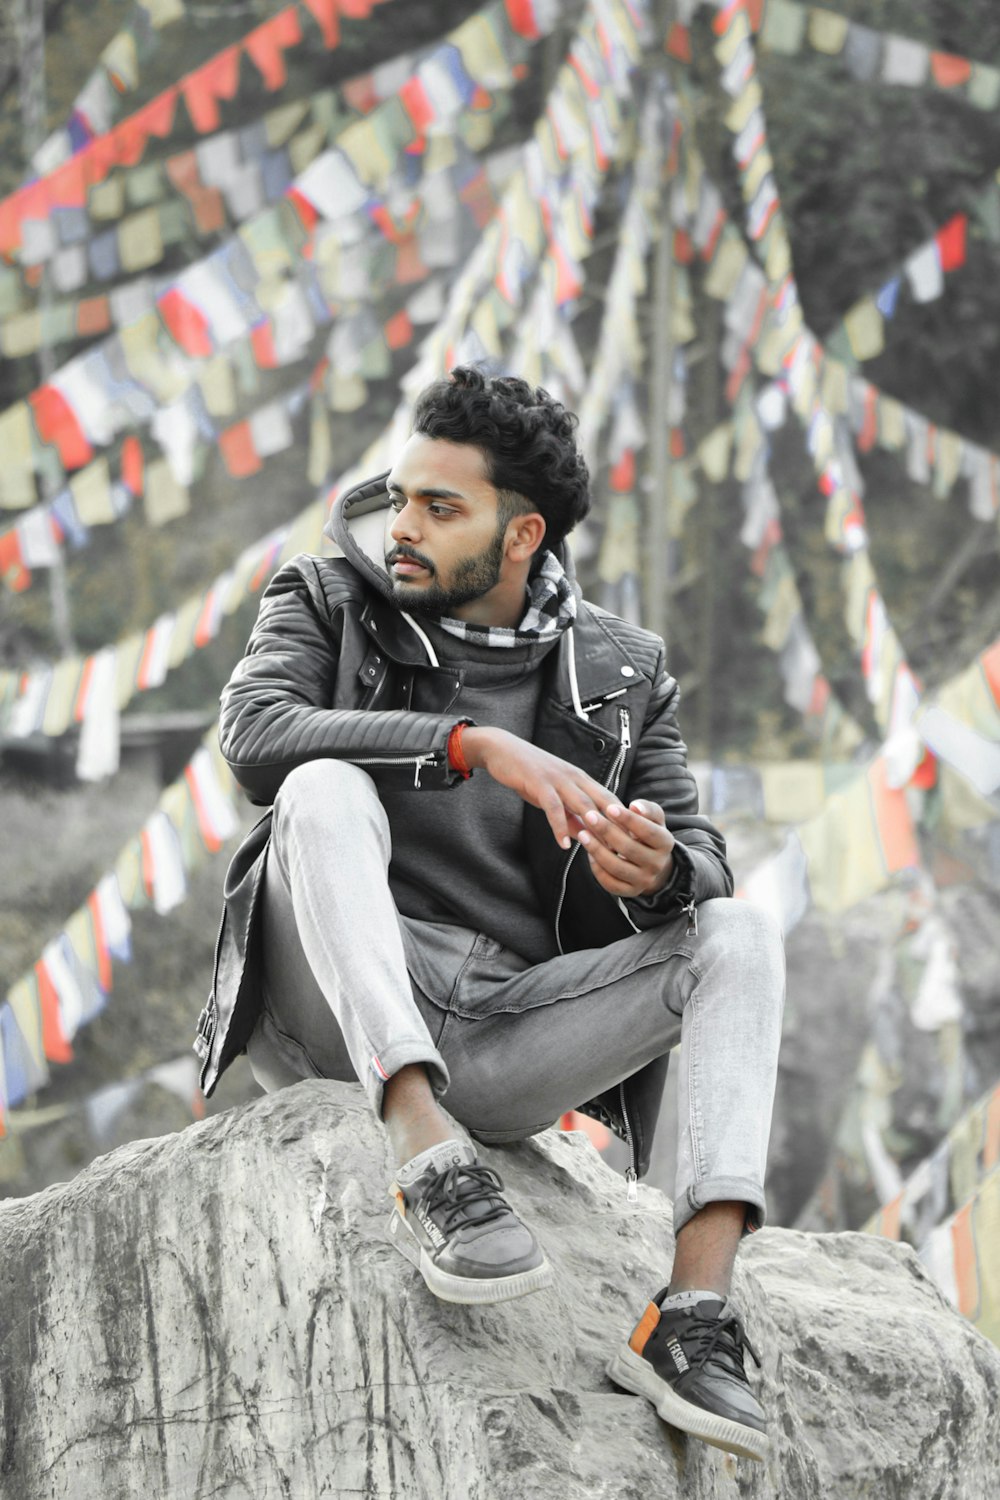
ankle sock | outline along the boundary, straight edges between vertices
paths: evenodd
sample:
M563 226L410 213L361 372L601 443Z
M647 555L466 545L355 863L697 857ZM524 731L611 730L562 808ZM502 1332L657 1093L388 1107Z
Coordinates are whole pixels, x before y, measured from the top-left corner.
M665 1296L660 1304L661 1310L676 1309L695 1305L700 1302L710 1300L724 1303L726 1299L716 1292L709 1290L689 1290Z
M435 1171L440 1172L453 1165L467 1165L476 1160L475 1153L470 1145L457 1137L446 1141L437 1143L414 1156L396 1171L396 1180L400 1187L408 1186L418 1179L428 1168L433 1167Z

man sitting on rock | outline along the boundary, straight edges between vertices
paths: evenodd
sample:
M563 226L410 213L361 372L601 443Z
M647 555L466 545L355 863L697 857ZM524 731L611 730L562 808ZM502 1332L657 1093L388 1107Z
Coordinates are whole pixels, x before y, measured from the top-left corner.
M340 557L298 556L270 582L246 652L222 695L221 742L229 766L252 800L271 807L229 867L214 992L198 1029L205 1093L244 1046L258 1081L270 1090L310 1077L361 1081L398 1161L391 1232L436 1296L463 1303L494 1303L548 1286L553 1271L472 1143L516 1142L580 1107L611 1125L629 1144L629 1196L647 1168L670 1048L681 1043L673 1272L608 1368L615 1383L650 1399L664 1419L723 1448L760 1458L766 1449L764 1416L744 1373L745 1330L728 1294L740 1236L765 1222L764 1175L784 995L781 935L766 913L735 899L722 835L701 815L675 716L678 693L658 637L582 601L563 538L590 508L588 469L575 444L576 419L543 389L461 367L424 391L391 471L342 495L328 527Z

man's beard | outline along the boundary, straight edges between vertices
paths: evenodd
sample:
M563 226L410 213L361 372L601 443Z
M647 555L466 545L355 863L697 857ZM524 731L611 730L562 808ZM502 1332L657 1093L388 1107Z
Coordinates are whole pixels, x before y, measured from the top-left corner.
M500 582L506 529L497 529L492 540L482 552L461 561L456 567L449 586L445 587L435 581L436 573L427 557L413 549L398 545L385 557L388 570L396 560L409 558L424 565L431 572L431 581L425 585L408 585L405 580L392 578L394 597L403 608L435 617L449 616L457 609L482 597Z

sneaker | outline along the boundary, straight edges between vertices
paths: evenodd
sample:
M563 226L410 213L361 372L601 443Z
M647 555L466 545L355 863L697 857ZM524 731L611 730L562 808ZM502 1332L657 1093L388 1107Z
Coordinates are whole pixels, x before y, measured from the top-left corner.
M764 1412L750 1389L744 1366L744 1349L749 1350L759 1369L761 1360L750 1343L731 1301L709 1297L687 1306L660 1308L667 1291L666 1287L652 1300L628 1341L611 1360L607 1373L617 1386L650 1399L662 1420L712 1445L761 1462L768 1452Z
M472 1304L498 1303L550 1286L552 1271L530 1230L521 1222L502 1195L502 1180L494 1170L480 1163L471 1145L452 1140L427 1150L400 1169L390 1191L396 1202L387 1227L394 1244L420 1271L428 1288L444 1301Z

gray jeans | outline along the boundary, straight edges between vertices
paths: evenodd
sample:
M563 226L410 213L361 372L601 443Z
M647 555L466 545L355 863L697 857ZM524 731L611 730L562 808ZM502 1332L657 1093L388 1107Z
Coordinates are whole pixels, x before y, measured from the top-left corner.
M765 1221L764 1176L785 990L781 932L767 914L744 901L717 899L698 907L698 933L688 933L684 915L603 948L572 952L533 966L480 932L400 916L389 890L390 830L373 782L364 770L336 760L317 760L290 772L276 799L263 905L265 1008L247 1046L253 1074L268 1091L314 1076L361 1082L380 1116L384 1081L406 1064L422 1063L447 1112L477 1138L488 1143L509 1142L534 1133L680 1043L675 1230L710 1201L745 1201L755 1228Z

